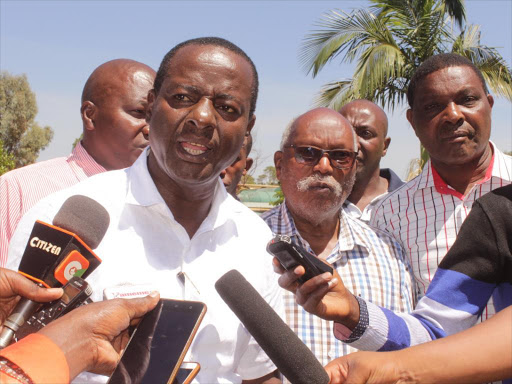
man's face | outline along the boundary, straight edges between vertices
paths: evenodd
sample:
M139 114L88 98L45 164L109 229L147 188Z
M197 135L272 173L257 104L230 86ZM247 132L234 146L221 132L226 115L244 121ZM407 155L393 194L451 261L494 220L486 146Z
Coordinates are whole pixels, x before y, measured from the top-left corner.
M407 111L407 117L420 141L430 155L434 164L439 163L447 165L461 165L477 159L483 154L489 141L491 125L491 111L493 104L493 99L491 95L487 95L478 77L471 68L464 66L458 67L448 67L435 72L427 76L418 84L413 107Z
M149 143L147 137L149 128L145 118L147 107L147 95L153 84L155 73L143 70L139 70L112 81L112 85L109 96L105 98L98 107L98 113L95 122L95 129L101 136L101 142L108 146L106 152L110 154L107 166L113 169L118 169L130 166L142 152Z
M158 95L150 94L150 135L151 153L161 171L176 182L180 180L185 183L208 182L218 177L222 170L232 163L240 151L246 133L254 126L255 116L249 117L253 73L249 63L238 55L222 47L212 46L189 45L180 49L171 61L169 72L164 80Z
M285 148L283 152L279 151L275 154L276 175L280 181L288 208L295 214L304 218L310 222L318 224L325 216L335 214L341 207L353 186L356 168L355 164L349 169L338 169L332 167L327 155L323 156L315 166L299 163L295 158L293 148ZM294 130L291 135L291 140L289 144L296 146L312 146L324 149L343 149L354 151L353 129L345 118L334 111L321 108L309 112L299 117L294 124Z
M386 137L387 131L387 119L383 111L378 107L370 102L358 100L345 105L339 112L350 122L356 133L358 141L357 170L357 178L360 175L369 175L379 168L381 159L386 153L391 139Z

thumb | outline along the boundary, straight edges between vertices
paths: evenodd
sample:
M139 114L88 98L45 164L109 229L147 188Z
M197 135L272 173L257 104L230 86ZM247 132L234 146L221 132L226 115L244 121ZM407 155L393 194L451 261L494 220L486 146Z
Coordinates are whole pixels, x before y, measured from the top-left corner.
M131 320L141 317L154 308L155 308L159 301L160 297L159 293L157 291L153 291L147 296L142 298L128 299L122 299L125 307Z
M62 288L43 288L16 272L6 270L4 276L11 290L10 295L17 295L38 302L47 302L55 300L62 296L63 292ZM9 294L6 291L5 294Z

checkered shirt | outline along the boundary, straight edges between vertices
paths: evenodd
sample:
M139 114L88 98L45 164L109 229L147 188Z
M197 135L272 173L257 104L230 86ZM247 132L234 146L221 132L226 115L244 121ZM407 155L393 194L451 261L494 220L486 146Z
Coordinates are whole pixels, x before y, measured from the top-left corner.
M342 212L340 216L340 226L338 243L326 259L338 272L345 285L351 292L379 305L398 312L410 312L414 306L412 278L406 256L398 242L384 232L373 230L367 225ZM355 351L355 349L337 340L333 335L333 322L328 322L308 313L300 306L296 304L294 295L286 290L284 297L286 320L288 324L305 344L309 347L320 363L324 365L336 358ZM307 241L302 238L296 228L292 216L284 203L262 215L274 234L288 235L296 242L314 254Z
M470 211L475 200L492 190L510 184L512 180L512 158L502 153L495 145L491 143L494 153L489 167L483 180L477 184L464 196L445 183L429 161L424 168L421 174L387 196L373 209L370 225L388 232L397 240L401 242L408 255L416 281L418 299L425 294L439 264L455 241L460 228ZM495 313L493 306L489 305L482 315L483 320Z

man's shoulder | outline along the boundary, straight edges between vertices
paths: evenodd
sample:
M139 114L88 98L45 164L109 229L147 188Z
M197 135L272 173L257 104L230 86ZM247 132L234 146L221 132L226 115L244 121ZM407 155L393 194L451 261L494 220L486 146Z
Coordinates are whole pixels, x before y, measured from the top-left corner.
M262 220L269 224L278 219L280 213L282 208L283 203L265 212L260 216Z
M344 213L347 220L348 225L354 230L359 233L362 239L368 240L375 245L382 242L392 246L398 250L402 251L402 246L400 242L395 239L392 235L385 231Z
M232 217L236 222L239 228L248 229L250 233L255 231L259 232L263 231L265 233L269 231L268 227L259 215L239 201L238 201L231 196L228 196L229 208L232 212Z
M2 175L0 178L5 181L12 181L16 180L20 181L29 177L32 179L38 175L49 176L54 175L54 172L60 170L64 167L67 167L66 157L59 157L35 163L19 168L10 171Z

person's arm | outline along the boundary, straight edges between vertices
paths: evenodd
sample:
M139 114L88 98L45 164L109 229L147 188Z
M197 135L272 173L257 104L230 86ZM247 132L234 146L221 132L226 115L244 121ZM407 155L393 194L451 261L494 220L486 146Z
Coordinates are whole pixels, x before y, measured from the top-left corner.
M404 383L427 384L442 383L453 384L457 383L465 384L489 382L512 377L512 307L508 307L490 319L474 327L460 333L438 340L402 350L393 352L359 352L342 357L333 361L326 366L326 370L331 379L331 384L344 383L344 384L377 383L382 384L399 382Z

